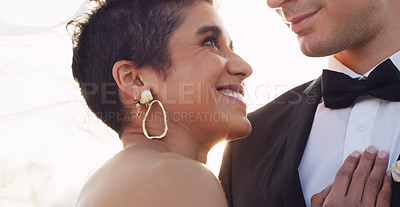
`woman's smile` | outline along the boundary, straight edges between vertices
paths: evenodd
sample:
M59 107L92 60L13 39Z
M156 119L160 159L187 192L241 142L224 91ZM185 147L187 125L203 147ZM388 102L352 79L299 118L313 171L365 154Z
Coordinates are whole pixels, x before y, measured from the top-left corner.
M217 91L224 96L229 98L229 99L246 107L246 103L244 101L244 89L243 85L239 84L229 84L231 85L227 85L220 87L217 88Z

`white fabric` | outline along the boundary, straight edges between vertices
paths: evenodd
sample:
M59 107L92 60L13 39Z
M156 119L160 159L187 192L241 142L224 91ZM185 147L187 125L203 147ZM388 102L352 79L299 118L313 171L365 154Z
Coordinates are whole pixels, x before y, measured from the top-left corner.
M342 109L333 110L325 107L323 101L318 105L313 124L301 163L298 169L302 186L304 196L307 206L310 206L310 200L312 195L319 192L333 182L337 171L341 166L343 162L350 153L356 150L363 150L370 145L375 145L380 149L384 149L390 152L389 168L397 159L400 153L400 102L391 102L371 97L359 98L354 106ZM328 63L328 69L344 73L353 78L357 78L362 79L368 76L374 68L362 76L357 74L342 64L335 57L330 57ZM400 67L400 51L390 57L398 69Z
M118 137L91 113L80 94L77 84L73 79L71 68L72 46L71 39L65 27L68 21L76 15L81 13L87 8L88 0L79 0L37 1L24 0L3 2L0 11L0 207L23 207L46 206L68 207L73 206L84 183L90 174L105 160L122 148ZM38 12L37 7L46 8Z

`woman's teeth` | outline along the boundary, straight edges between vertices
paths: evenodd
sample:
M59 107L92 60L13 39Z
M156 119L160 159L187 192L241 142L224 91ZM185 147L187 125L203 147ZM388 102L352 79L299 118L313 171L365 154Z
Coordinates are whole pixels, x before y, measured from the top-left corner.
M230 90L224 90L220 91L220 93L226 96L228 96L236 98L242 101L244 100L244 98L242 94L238 92Z

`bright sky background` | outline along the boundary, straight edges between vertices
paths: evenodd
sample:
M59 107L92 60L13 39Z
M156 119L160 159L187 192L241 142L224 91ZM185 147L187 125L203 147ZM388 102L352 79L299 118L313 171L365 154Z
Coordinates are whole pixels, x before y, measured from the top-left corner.
M71 41L65 29L66 22L83 6L84 0L22 0L16 1L0 0L0 65L0 206L14 207L49 206L65 207L73 205L83 184L91 173L102 163L121 149L121 144L115 133L108 129L89 112L71 75ZM302 55L298 48L297 39L274 11L268 8L265 0L220 0L219 11L234 42L236 52L253 66L253 75L247 79L246 99L249 111L253 111L294 86L317 77L325 64L325 59L308 58ZM224 145L223 143L216 146L209 154L207 166L217 175Z

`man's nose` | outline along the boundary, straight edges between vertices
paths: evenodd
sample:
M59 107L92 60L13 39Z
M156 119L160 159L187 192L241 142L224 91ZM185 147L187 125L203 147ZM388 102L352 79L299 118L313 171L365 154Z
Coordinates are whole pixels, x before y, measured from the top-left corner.
M267 5L271 8L279 8L283 2L288 1L290 0L267 0Z

